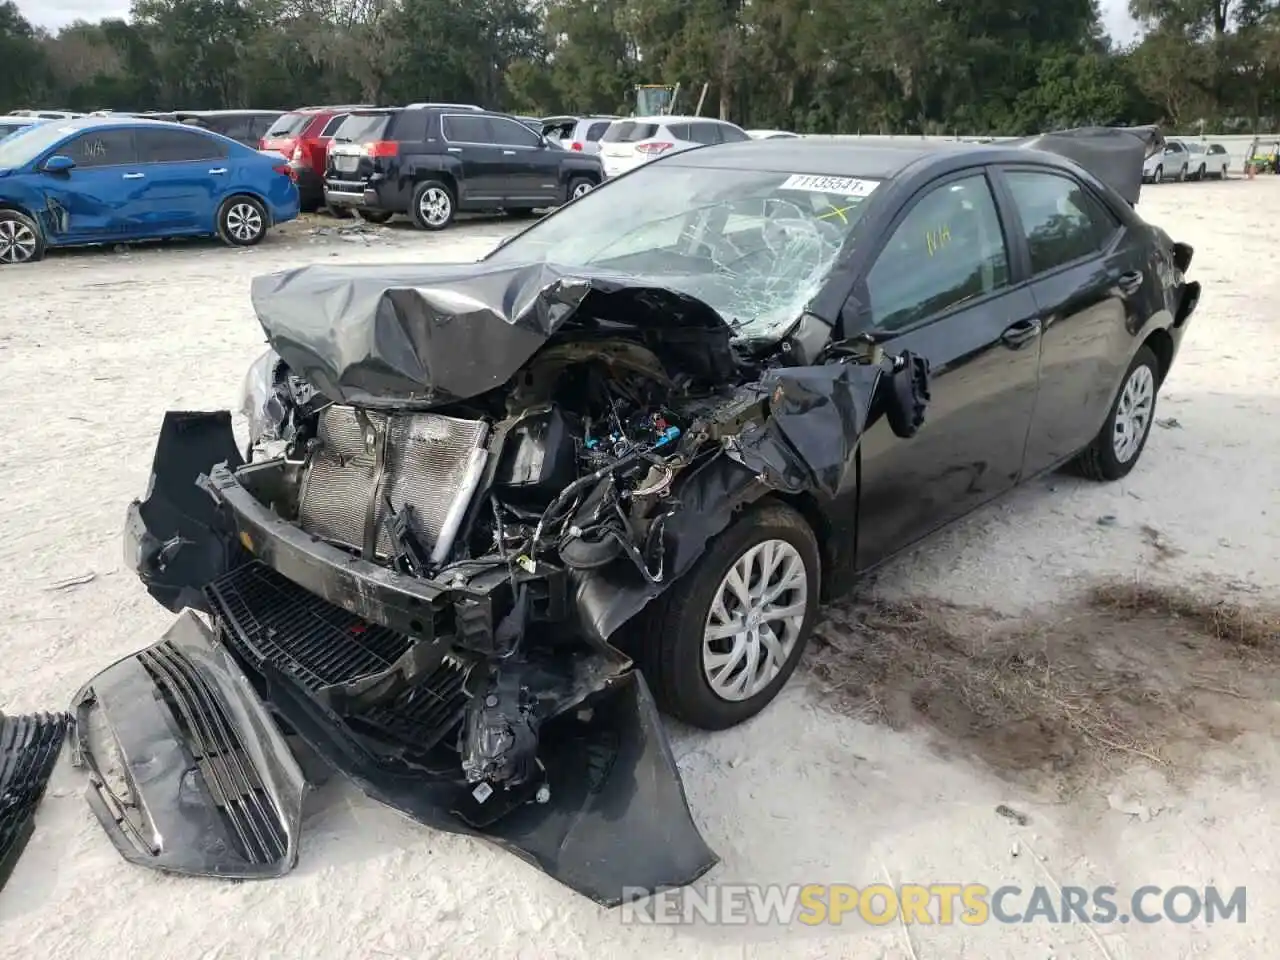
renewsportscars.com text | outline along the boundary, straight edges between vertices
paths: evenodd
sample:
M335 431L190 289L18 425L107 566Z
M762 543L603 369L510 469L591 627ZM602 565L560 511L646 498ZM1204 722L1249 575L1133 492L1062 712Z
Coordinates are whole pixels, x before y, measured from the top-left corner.
M774 885L718 884L699 889L683 888L647 896L643 890L625 890L620 915L623 923L648 924L842 925L903 923L908 925L1059 924L1122 924L1247 922L1247 888L1141 886L1124 895L1114 886L1048 888L1007 885L992 887L982 884L937 883L933 884L872 885L861 888L845 884Z

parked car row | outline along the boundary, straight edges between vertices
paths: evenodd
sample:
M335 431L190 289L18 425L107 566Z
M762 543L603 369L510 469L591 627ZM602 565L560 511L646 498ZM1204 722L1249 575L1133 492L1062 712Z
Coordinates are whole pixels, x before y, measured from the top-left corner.
M47 248L215 234L232 246L250 246L260 242L272 225L294 219L298 212L298 193L290 166L278 154L260 151L198 125L184 126L168 121L126 116L98 116L34 123L0 141L0 265L40 260Z
M1218 143L1207 143L1195 140L1183 140L1171 139L1166 141L1164 148L1148 157L1144 165L1143 174L1144 182L1158 183L1170 180L1180 181L1214 179L1227 179L1230 162L1225 146Z

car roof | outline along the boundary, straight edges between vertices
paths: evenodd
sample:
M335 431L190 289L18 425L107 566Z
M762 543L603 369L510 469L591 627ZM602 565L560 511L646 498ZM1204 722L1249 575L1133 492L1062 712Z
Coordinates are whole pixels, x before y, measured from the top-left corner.
M261 116L266 115L281 116L287 111L267 109L212 109L210 110L180 110L172 112L178 117L211 117L244 115Z
M222 136L216 132L193 126L176 124L172 121L130 116L118 116L106 117L99 116L60 120L45 120L41 122L68 133L73 133L87 130L119 127L132 128L153 128L170 130L177 126L209 136Z
M964 156L983 162L1026 162L1030 160L1060 167L1065 165L1060 155L1030 148L959 141L853 138L836 135L820 136L782 139L742 141L692 149L661 159L664 164L691 167L775 170L779 172L839 176L852 176L891 180L921 160Z
M338 105L326 105L299 107L286 112L295 114L304 113L337 112L372 109L376 109L376 106L371 104L340 104Z
M720 124L726 124L736 126L728 121L724 121L717 118L686 115L654 115L652 116L644 116L612 118L618 122L630 122L659 124L701 122L706 122Z

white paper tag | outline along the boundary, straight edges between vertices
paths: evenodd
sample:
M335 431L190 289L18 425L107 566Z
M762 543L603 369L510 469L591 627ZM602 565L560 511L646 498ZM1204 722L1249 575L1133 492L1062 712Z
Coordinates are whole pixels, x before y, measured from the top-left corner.
M492 787L488 783L482 782L477 785L473 791L473 796L478 803L483 804L494 792Z
M789 176L781 185L779 189L826 193L849 197L867 197L879 186L877 181L846 177L819 175L797 175Z

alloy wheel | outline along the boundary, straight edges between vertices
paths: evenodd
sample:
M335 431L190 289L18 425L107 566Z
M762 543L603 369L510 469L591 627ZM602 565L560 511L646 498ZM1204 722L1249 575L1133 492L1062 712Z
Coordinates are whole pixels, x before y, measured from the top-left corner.
M1128 463L1137 454L1150 427L1155 395L1154 375L1150 367L1144 364L1134 368L1122 389L1116 410L1113 433L1113 451L1118 462L1122 464Z
M796 547L782 539L770 539L750 547L730 568L715 591L704 629L702 662L705 677L713 693L724 700L736 702L747 700L763 691L781 673L801 635L808 604L808 576L804 561Z
M33 258L38 246L38 239L33 229L26 224L13 220L2 220L0 224L0 263L23 263Z
M574 188L572 195L572 199L576 199L591 191L593 185L584 181L577 184Z
M419 208L423 221L430 226L440 226L447 222L451 214L452 199L443 188L432 187L424 191L419 203Z
M228 211L226 217L226 224L227 230L234 239L243 243L252 242L263 231L263 217L256 207L248 203L235 203Z

